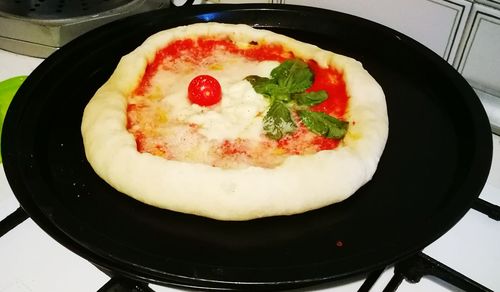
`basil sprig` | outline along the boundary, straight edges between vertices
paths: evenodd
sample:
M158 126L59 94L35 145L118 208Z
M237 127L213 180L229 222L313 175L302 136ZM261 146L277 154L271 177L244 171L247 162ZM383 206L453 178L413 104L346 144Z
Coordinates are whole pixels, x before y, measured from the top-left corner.
M321 103L329 97L325 90L305 92L313 83L313 73L305 62L297 59L291 59L285 61L271 71L271 78L262 77L254 75L247 76L245 79L250 82L255 91L269 99L271 105L263 120L265 134L272 139L279 140L284 136L295 131L297 127L293 119L292 111L296 111L298 115L306 127L312 132L328 138L334 138L339 139L343 137L347 131L348 123L321 112L314 112L307 110L307 106L312 106Z
M313 79L313 74L306 63L297 59L292 59L285 61L271 71L271 78L262 77L254 75L247 76L245 79L250 82L256 92L263 95L271 100L271 103L277 100L286 103L296 100L299 105L312 105L317 104L323 101L328 97L325 91L309 92L304 92L312 85Z

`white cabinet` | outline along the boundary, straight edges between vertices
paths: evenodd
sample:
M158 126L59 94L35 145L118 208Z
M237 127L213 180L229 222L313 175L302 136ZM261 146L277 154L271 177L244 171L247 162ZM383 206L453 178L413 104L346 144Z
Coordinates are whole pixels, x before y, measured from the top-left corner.
M475 4L472 10L470 20L466 28L460 48L460 51L455 60L455 66L462 75L475 87L488 93L500 96L500 10L480 4Z
M482 4L483 4L490 7L494 7L498 9L500 9L500 0L475 0L475 2Z
M454 64L457 69L468 81L476 90L482 102L489 117L492 128L495 133L500 134L500 10L494 7L500 7L500 1L484 0L480 3L475 3L471 12Z
M401 32L411 37L425 45L451 63L453 62L472 4L471 2L463 0L359 0L337 0L333 1L329 0L285 0L284 3L319 7L338 11L362 17L374 21L392 28Z

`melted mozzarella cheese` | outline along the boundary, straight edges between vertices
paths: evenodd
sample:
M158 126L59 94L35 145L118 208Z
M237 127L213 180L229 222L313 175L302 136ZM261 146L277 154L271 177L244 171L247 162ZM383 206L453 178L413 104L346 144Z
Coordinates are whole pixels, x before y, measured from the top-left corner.
M228 62L226 55L226 60L223 64L219 63L211 66L191 66L187 64L182 68L178 68L174 71L170 70L161 71L155 77L153 84L161 89L164 95L162 102L167 109L169 120L189 124L196 124L199 128L199 133L211 140L233 140L238 138L245 139L259 139L262 132L263 118L269 106L269 102L261 95L255 92L250 83L243 79L250 75L269 76L272 69L280 64L275 61L252 61L233 55ZM195 76L207 74L212 76L218 80L222 89L222 100L217 104L210 107L203 107L189 102L187 89L190 82Z

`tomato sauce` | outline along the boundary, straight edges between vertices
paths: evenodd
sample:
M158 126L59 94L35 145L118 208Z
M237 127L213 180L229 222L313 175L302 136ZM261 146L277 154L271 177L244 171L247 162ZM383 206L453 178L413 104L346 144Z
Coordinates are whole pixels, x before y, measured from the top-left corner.
M294 57L293 53L285 51L281 45L273 44L267 44L263 45L254 45L248 49L244 50L243 54L246 58L257 61L264 61L269 60L282 62L286 60Z
M306 91L314 91L325 90L328 94L328 99L317 105L311 107L311 110L322 112L332 115L338 118L342 118L346 112L348 100L348 96L344 79L342 73L334 68L321 68L314 60L307 63L314 74L314 81L311 87Z
M247 154L246 150L245 150L243 141L239 139L235 141L224 140L224 141L221 146L222 154L225 155L245 154Z
M218 49L234 54L240 54L251 60L262 61L266 60L283 61L289 58L293 58L293 53L285 51L281 45L273 44L249 44L249 48L241 49L236 46L232 41L225 39L198 38L197 40L192 39L178 40L174 41L164 48L158 51L155 56L153 62L147 65L145 72L139 85L133 94L140 95L144 95L150 85L151 80L155 74L162 65L166 58L173 59L177 59L182 58L190 61L193 63L197 63L206 58L215 50Z
M229 53L243 56L249 60L262 61L269 60L282 62L287 59L294 58L294 54L286 50L280 44L272 44L252 42L241 48L228 39L201 38L195 39L176 40L157 52L153 61L147 65L143 76L134 94L139 96L147 94L152 79L156 73L169 60L179 60L196 64L211 56L215 50L222 50ZM323 112L343 120L347 109L348 101L348 96L344 79L341 71L332 67L322 68L314 61L307 62L314 75L313 83L307 91L316 91L323 90L327 92L328 98L320 104L312 106L309 110ZM313 134L302 124L299 118L295 116L298 127L296 132L291 135L287 135L278 141L273 142L274 146L288 154L297 154L314 153L318 151L333 149L339 145L339 140L327 138ZM243 144L225 141L220 146L223 154L242 154L246 151ZM142 152L144 136L140 133L135 133L138 150ZM138 110L136 106L130 105L127 109L128 113ZM131 128L130 119L127 123L127 128Z
M324 150L328 150L336 148L339 144L340 140L336 139L332 139L321 136L317 136L312 140L312 144L316 145L318 151Z

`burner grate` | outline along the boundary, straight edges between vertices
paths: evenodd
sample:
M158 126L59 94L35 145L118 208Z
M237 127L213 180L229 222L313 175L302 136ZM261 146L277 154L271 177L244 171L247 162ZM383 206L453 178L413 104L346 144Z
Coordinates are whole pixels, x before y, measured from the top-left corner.
M482 199L479 198L474 201L472 208L486 215L492 219L498 221L500 221L500 206L495 205Z
M146 285L148 284L141 283L124 278L118 277L112 277L110 281L107 282L104 286L100 288L97 292L155 292Z
M425 276L434 276L452 285L465 291L492 292L493 291L445 265L430 257L421 252L420 252L403 261L397 263L394 268L394 275L384 290L386 292L396 291L404 278L411 283L417 283Z
M20 207L18 209L9 215L4 219L0 222L0 237L1 237L11 230L24 221L28 218L29 218L26 212Z

